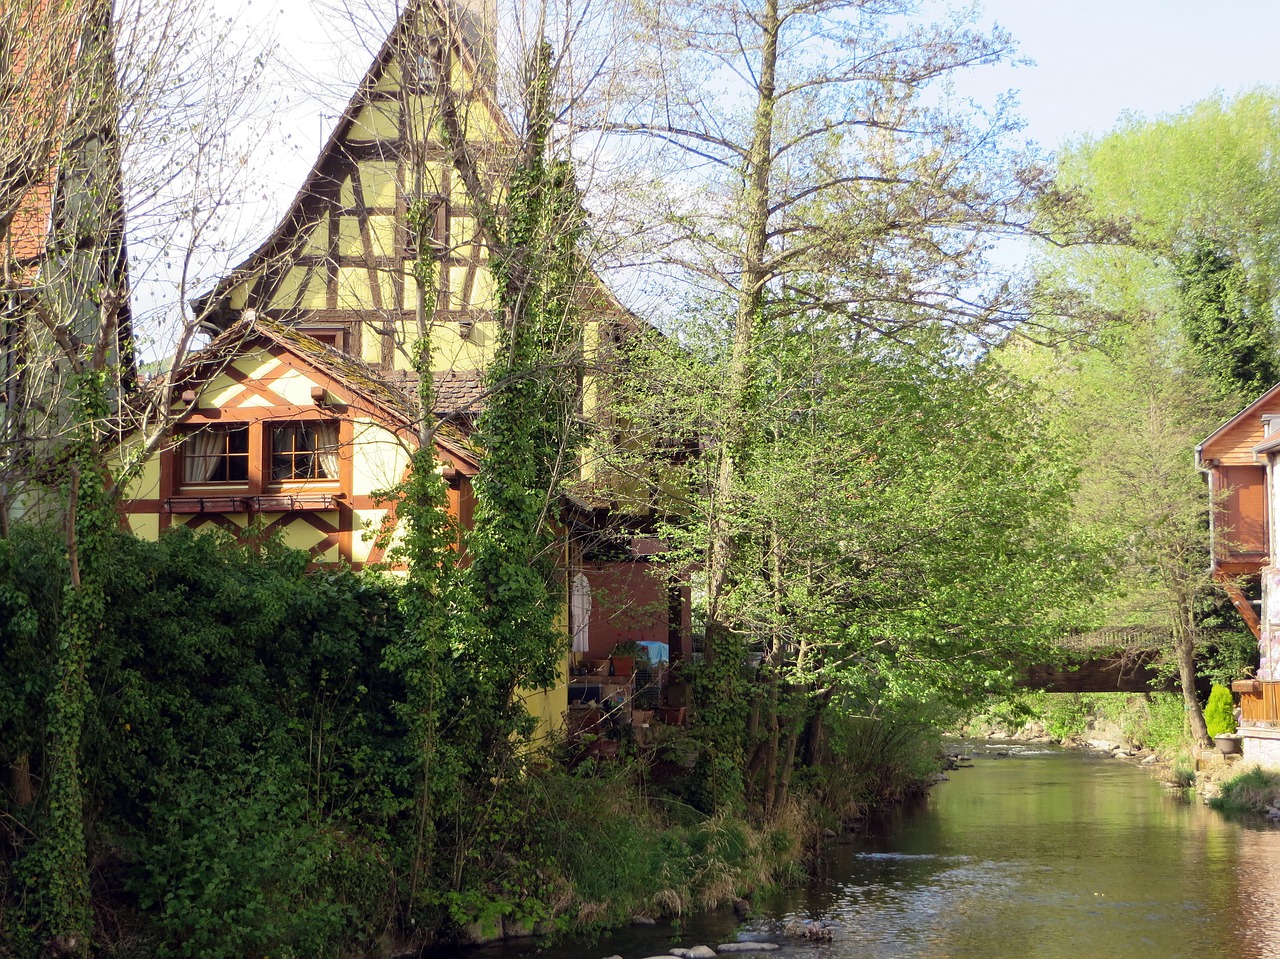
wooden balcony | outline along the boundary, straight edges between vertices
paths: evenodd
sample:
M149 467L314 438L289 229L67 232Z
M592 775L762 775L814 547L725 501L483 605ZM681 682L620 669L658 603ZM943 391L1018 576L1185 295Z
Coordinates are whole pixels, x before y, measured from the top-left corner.
M1261 723L1280 724L1280 681L1251 680L1238 680L1232 683L1232 691L1240 695L1241 725L1247 726Z
M166 512L177 514L272 512L308 512L336 510L341 494L319 493L306 494L236 495L197 495L175 496L166 499L163 507Z

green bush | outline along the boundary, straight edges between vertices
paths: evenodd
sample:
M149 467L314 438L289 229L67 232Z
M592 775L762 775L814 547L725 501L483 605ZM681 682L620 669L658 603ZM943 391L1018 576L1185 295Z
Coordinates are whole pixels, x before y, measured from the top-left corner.
M1212 737L1236 732L1237 724L1235 719L1233 698L1231 692L1227 687L1215 684L1212 688L1204 713L1204 717L1208 733Z
M808 769L797 770L795 784L813 796L818 806L838 816L846 815L861 806L890 804L920 792L940 769L941 736L932 725L912 720L909 716L875 717L855 716L832 712L827 717L829 755L823 763Z
M414 785L419 764L400 717L404 685L381 665L384 649L401 630L393 583L347 571L308 570L308 556L273 545L251 551L226 538L177 530L150 544L120 533L103 553L106 609L92 652L83 744L90 859L95 865L98 914L112 921L96 938L109 951L112 935L148 943L147 953L161 956L333 955L352 944L364 948L385 930L397 910L396 870L412 847ZM0 549L0 759L27 758L35 782L43 776L44 696L65 581L65 548L55 536L19 527ZM0 837L16 854L0 868L0 914L22 902L31 841L43 828L45 808L17 806L11 795L0 791Z

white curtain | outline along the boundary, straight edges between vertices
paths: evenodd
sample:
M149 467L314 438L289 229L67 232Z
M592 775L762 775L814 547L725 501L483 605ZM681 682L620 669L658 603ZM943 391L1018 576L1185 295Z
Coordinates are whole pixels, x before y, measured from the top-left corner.
M339 473L339 424L326 422L318 425L316 429L316 449L319 465L319 478L332 479L338 479Z
M295 466L293 453L295 427L277 426L272 431L272 479L278 481L292 478Z
M187 437L184 459L184 483L197 483L208 482L224 459L226 434L213 430L202 430Z
M590 584L585 575L579 570L572 578L570 592L570 623L574 653L588 653L589 626L592 604Z

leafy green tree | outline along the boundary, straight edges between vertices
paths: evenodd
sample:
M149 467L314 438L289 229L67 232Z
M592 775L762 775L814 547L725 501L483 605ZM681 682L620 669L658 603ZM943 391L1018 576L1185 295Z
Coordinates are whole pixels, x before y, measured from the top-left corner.
M748 682L739 659L716 681L732 684L733 700L700 706L737 733L746 795L765 814L786 801L792 771L800 760L822 756L824 714L833 709L878 719L942 720L1008 682L1016 664L1041 655L1053 639L1081 623L1098 582L1098 557L1069 515L1076 473L1037 408L1038 394L989 361L959 362L959 338L942 330L905 348L880 341L851 347L837 331L820 327L794 333L774 329L761 334L760 395L752 417L755 439L730 513L742 570L723 599L741 647L759 657ZM674 431L663 447L674 449L681 430L705 429L707 404L722 376L714 344L696 363L688 351L669 365L656 363L633 370L652 406L634 410L630 419L637 429ZM662 477L666 508L677 517L667 537L681 546L676 564L704 555L708 516L717 506L707 483L712 465L699 460L682 488L668 466ZM716 774L713 752L706 772Z
M1206 573L1208 503L1194 467L1193 447L1225 419L1277 379L1275 249L1280 212L1271 160L1280 135L1280 99L1272 92L1256 91L1231 100L1215 98L1156 121L1132 116L1108 135L1071 144L1059 156L1057 193L1076 197L1075 218L1062 221L1056 208L1044 220L1063 245L1047 247L1038 278L1046 312L1058 311L1057 349L1023 352L1017 362L1046 386L1058 407L1063 436L1069 437L1083 466L1079 513L1113 548L1118 573L1108 601L1109 623L1156 625L1168 631L1193 736L1209 743L1195 689L1197 646L1203 638L1202 611L1216 592ZM1104 220L1122 241L1104 245L1073 245Z
M1011 319L1013 288L995 281L983 254L989 237L1019 228L1041 171L1005 146L1016 124L1003 108L986 115L952 107L927 91L956 72L1008 57L1013 43L1004 32L984 33L963 15L921 23L919 4L906 0L871 4L841 0L806 3L747 0L733 3L653 4L640 8L646 43L634 62L647 72L644 101L628 102L626 118L605 124L613 133L646 138L654 170L671 171L667 179L643 183L637 236L659 255L665 275L682 277L703 297L687 311L711 309L723 334L715 347L715 386L696 432L708 434L705 548L700 564L706 576L706 688L700 722L723 774L725 802L737 794L734 771L745 768L739 718L721 704L732 703L746 622L739 622L732 597L758 585L770 525L749 509L752 475L769 467L769 435L762 419L784 388L770 368L770 350L785 337L833 330L826 357L867 344L868 352L931 338L938 327L963 327L980 334Z

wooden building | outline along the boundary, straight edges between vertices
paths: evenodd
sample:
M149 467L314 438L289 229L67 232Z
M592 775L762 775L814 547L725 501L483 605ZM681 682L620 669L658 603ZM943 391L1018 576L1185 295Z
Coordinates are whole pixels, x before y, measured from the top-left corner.
M149 537L177 524L245 530L255 521L320 562L362 565L385 560L386 546L373 534L395 528L394 505L376 496L402 480L424 419L435 428L435 455L451 486L450 508L464 531L471 522L471 481L481 464L467 437L484 402L484 371L499 337L487 215L500 200L499 183L516 141L492 93L493 8L436 0L410 2L376 57L281 223L255 252L196 305L214 338L176 377L182 401L173 440L129 490L126 512L133 531ZM579 486L588 500L564 499L561 521L565 531L566 657L563 683L529 695L525 704L554 728L566 713L570 636L579 638L579 657L612 641L617 610L634 608L656 591L660 599L648 621L627 635L679 640L688 627L688 588L663 591L644 573L655 551L617 551L643 530L644 518L620 515L582 467ZM608 347L636 325L592 273L580 280L584 333L574 349L585 416L596 416L597 390L589 371L607 362ZM436 409L419 411L413 359L424 334L429 338ZM434 281L428 288L413 267L429 258Z
M1197 466L1207 474L1211 499L1211 570L1259 642L1260 665L1256 677L1236 681L1232 687L1240 696L1242 742L1247 759L1280 770L1280 569L1273 554L1274 544L1280 543L1280 405L1280 385L1276 386L1221 426L1197 447Z

